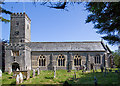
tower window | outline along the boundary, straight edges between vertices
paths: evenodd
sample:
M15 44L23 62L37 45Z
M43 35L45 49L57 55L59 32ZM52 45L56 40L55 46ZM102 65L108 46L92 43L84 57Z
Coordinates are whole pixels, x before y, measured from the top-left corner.
M17 31L13 34L17 36L18 34L19 36L19 31Z
M29 29L29 24L27 24L27 29Z
M13 56L19 56L19 51L13 51Z
M16 26L19 26L19 23L20 22L16 21Z

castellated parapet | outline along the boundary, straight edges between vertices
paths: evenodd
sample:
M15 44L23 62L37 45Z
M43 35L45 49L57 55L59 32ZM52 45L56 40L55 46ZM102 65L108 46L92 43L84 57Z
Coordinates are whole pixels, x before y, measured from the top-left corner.
M31 22L31 20L27 15L25 12L23 13L13 13L12 12L11 17L27 17Z

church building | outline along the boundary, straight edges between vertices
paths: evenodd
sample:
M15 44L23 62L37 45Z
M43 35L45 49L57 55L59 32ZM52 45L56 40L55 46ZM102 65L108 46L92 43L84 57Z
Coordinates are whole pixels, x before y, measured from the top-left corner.
M99 69L101 65L105 67L112 67L113 65L113 61L111 51L108 46L103 43L103 41L94 41L76 42L31 42L31 21L29 17L28 17L26 13L15 13L11 14L10 35L10 43L5 45L5 71L9 71L8 70L10 67L14 72L17 68L22 71L26 70L30 70L38 68L40 68L40 70L52 70L55 65L57 70L61 69L65 69L65 70L69 69L71 70L80 67L84 66L88 70L92 69L94 68Z

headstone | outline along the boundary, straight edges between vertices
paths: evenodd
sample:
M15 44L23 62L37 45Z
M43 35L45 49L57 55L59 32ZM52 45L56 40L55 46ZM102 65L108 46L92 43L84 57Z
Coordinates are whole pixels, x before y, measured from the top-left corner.
M19 84L19 75L17 75L16 80L16 84Z
M19 82L22 83L23 81L23 76L21 72L19 74Z
M95 86L97 86L97 79L94 75L94 80Z
M115 73L118 73L118 70L115 70Z
M38 67L37 69L37 75L41 74L40 73L40 71Z
M86 70L86 65L83 65L83 70Z
M76 80L76 71L74 71L74 77Z
M12 72L12 71L11 67L8 67L8 74L11 74Z
M71 72L70 67L70 63L68 63L68 71L66 72Z
M0 68L0 77L2 77L2 72Z
M33 77L35 77L35 69L33 69Z
M54 73L54 79L56 76L56 66L53 67Z
M112 72L111 68L110 70L109 68L109 72Z
M17 71L19 71L18 67L16 70Z
M27 81L30 77L30 70L27 70L27 79L26 77Z
M104 69L103 65L102 64L100 67L101 71L102 73Z

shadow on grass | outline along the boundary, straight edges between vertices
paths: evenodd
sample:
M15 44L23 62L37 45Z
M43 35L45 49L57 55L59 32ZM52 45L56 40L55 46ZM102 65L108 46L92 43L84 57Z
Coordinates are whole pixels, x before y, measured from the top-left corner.
M45 79L53 79L55 77L45 77Z

